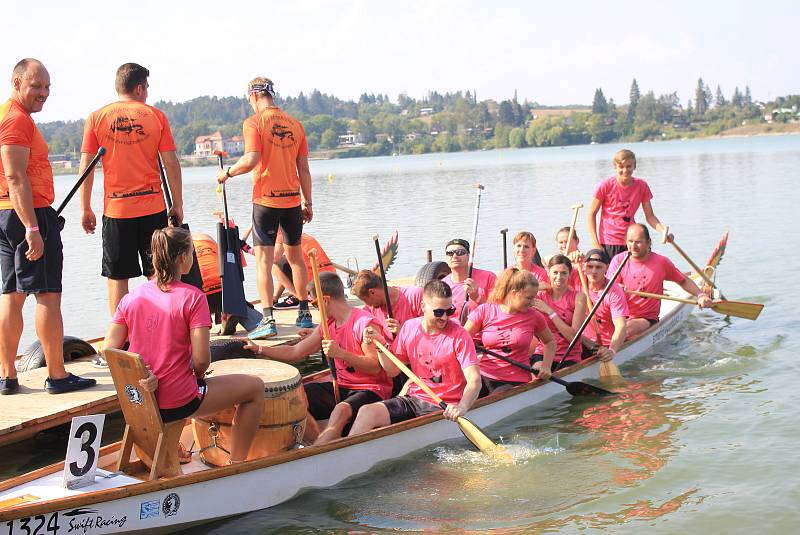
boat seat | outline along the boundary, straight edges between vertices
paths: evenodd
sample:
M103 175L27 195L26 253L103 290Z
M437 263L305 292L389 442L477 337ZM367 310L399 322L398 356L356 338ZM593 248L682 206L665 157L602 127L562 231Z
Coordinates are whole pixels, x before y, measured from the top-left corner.
M163 424L154 393L144 390L139 384L139 380L147 377L149 373L140 355L116 349L105 349L103 353L112 376L126 424L116 471L123 471L134 463L130 461L132 448L144 464L150 468L149 480L153 480L162 477L171 477L182 473L179 462L177 445L184 425L184 420Z

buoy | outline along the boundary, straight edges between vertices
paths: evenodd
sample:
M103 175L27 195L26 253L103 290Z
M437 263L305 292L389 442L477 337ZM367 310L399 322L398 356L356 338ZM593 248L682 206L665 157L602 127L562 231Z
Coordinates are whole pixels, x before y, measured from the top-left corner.
M327 177L327 181L330 183L333 183L334 179L335 178L333 173L329 173Z

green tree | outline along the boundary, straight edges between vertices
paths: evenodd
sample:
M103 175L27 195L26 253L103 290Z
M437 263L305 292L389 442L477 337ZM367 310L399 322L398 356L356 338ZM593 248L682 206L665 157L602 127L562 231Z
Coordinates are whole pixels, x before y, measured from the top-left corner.
M510 147L515 148L522 148L526 146L525 139L525 130L520 127L515 127L509 131L508 138L508 142Z
M320 147L330 149L338 147L338 136L337 132L333 128L329 128L322 133L320 140Z
M725 106L727 102L725 98L719 85L717 85L715 99L715 104L717 108L721 108ZM738 87L736 88L737 92L738 92Z
M738 85L735 89L733 94L731 98L731 104L734 106L738 108L742 108L743 106L743 98L738 87Z
M695 112L698 117L703 117L708 110L709 106L709 100L706 93L704 83L702 79L703 78L699 78L695 92Z
M634 78L631 85L629 93L629 102L627 116L627 123L633 123L635 119L637 106L641 97L639 88L636 79Z
M592 113L597 114L604 114L608 112L608 104L606 99L603 93L601 88L597 88L595 92L592 107Z
M500 103L499 111L498 113L500 122L505 125L515 125L515 117L513 107L511 102L505 100Z

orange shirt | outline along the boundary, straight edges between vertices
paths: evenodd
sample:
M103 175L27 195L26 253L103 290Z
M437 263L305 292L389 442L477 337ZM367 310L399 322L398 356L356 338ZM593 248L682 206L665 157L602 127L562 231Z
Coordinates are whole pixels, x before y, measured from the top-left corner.
M32 191L33 208L48 207L54 202L53 172L48 159L48 147L44 138L36 126L30 115L14 99L9 99L0 106L0 146L7 145L13 145L22 146L30 149L30 153L26 172ZM9 194L9 190L5 171L0 160L0 210L13 209Z
M90 114L85 123L81 153L96 153L101 145L108 149L102 160L104 175L104 215L113 218L131 218L154 214L165 210L166 206L161 187L158 153L176 149L168 122L163 112L147 104L135 101L125 101L110 104Z
M218 249L215 241L209 237L204 236L201 238L193 234L193 242L201 275L204 293L209 294L215 293L221 291L221 279L219 267Z
M316 249L317 265L319 272L337 272L329 257L322 248L318 241L312 236L304 232L301 237L301 250L303 255L303 259L307 269L308 281L313 280L313 274L309 253L312 249ZM276 240L276 245L283 242L283 237L282 232L278 232Z
M277 107L264 110L248 118L243 124L243 134L245 145L245 152L259 152L261 156L253 175L253 202L262 206L278 208L291 208L301 205L300 182L296 162L298 156L306 156L308 152L307 142L302 125Z

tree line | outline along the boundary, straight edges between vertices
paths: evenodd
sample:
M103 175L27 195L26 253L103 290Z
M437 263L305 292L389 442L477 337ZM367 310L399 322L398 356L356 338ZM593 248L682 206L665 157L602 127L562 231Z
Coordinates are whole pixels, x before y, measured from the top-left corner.
M393 102L387 95L363 93L358 100L343 100L316 90L295 97L278 95L275 103L304 124L310 151L326 151L329 156L338 157L461 151L512 147L516 148L677 138L712 135L736 126L761 122L774 110L796 107L794 115L778 114L777 120L796 120L800 95L781 96L769 103L754 102L748 86L735 88L728 99L718 85L714 93L700 77L691 98L683 105L675 92L656 96L653 91L641 92L635 78L631 84L628 103L619 105L605 96L601 88L595 89L592 106L546 107L530 101L519 102L516 93L509 100L478 100L475 91L430 92L418 100L401 93ZM204 96L180 103L158 101L154 105L166 113L170 122L179 154L188 157L195 151L195 137L219 131L226 137L241 135L241 122L252 112L245 98L237 97L212 97ZM79 153L84 121L42 122L39 126L53 153ZM339 148L339 135L359 134L363 145Z

